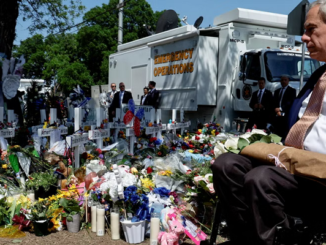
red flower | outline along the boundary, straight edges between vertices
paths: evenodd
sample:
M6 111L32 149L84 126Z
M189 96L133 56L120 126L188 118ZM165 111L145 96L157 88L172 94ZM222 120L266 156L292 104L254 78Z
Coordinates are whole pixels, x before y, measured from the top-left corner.
M211 147L212 147L212 144L209 143L208 146Z
M182 145L182 149L185 150L188 148L184 145Z
M145 170L147 170L147 174L149 174L153 172L153 169L150 167L149 167Z
M200 140L200 137L199 136L195 136L195 140Z
M193 170L187 170L186 175L189 175L192 171Z
M161 156L163 154L160 152L158 152L157 155Z
M158 139L155 137L151 137L149 141L151 142L149 143L152 143L156 141Z
M194 148L194 145L189 144L189 146L191 149Z
M215 135L219 135L219 131L218 133L216 130Z
M202 133L198 131L197 130L196 134L199 135Z
M176 149L176 147L173 146L172 149L174 152Z
M203 149L204 147L204 145L201 145L200 148Z
M102 150L98 148L95 150L100 154L102 154Z

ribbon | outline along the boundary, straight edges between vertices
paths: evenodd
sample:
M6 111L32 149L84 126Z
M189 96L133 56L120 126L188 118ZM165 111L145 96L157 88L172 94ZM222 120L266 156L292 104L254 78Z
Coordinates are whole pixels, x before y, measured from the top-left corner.
M286 166L281 162L279 158L280 158L280 154L286 149L291 148L293 147L286 147L284 148L279 152L277 157L272 154L268 154L268 156L270 159L274 159L275 161L275 165L278 167L280 167L286 170L287 170Z
M24 215L22 214L19 215L21 216L15 215L12 219L12 220L14 223L15 224L20 226L18 227L20 231L24 228L26 228L30 225L31 221L30 220L26 220Z

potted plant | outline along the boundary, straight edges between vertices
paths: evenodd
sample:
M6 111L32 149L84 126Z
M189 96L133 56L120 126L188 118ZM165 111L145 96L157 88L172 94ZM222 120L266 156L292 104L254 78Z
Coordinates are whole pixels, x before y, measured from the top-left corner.
M52 217L52 210L48 207L50 207L50 204L47 199L41 199L41 198L36 202L35 202L31 209L31 212L29 216L28 214L29 219L33 222L34 230L36 236L45 236L49 234L49 230L48 230L51 217Z
M150 211L148 206L149 202L148 197L144 194L142 194L142 191L138 190L136 186L130 186L125 189L124 194L125 199L121 201L116 202L116 205L121 207L123 211L125 218L121 223L123 228L127 243L140 243L144 241L145 233L145 224L146 220L150 220L150 215L151 217Z
M78 202L74 199L61 198L59 201L59 205L64 208L64 214L63 212L62 217L65 217L66 219L67 228L69 232L78 232L80 229L80 225L81 215L83 215L84 211L85 210L81 207L80 207Z
M57 190L57 178L50 169L49 171L42 172L38 172L32 173L29 177L28 181L26 183L26 187L29 189L33 189L35 192L35 199L42 198L46 198L52 195L55 195Z

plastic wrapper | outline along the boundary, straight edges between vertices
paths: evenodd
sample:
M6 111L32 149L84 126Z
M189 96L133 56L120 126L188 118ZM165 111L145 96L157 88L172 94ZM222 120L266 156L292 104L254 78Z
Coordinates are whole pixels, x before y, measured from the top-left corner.
M107 169L105 165L100 165L99 162L101 161L97 160L91 160L89 164L86 164L86 175L87 175L92 172L98 173L98 172L102 170L106 170Z
M29 176L29 171L31 163L31 158L27 157L24 153L20 152L17 152L16 154L18 158L20 165L24 172L25 172L26 176Z
M157 188L160 187L164 187L168 189L172 192L176 190L182 192L184 191L183 181L179 181L171 178L172 177L165 176L161 176L157 174L156 173L155 180L155 184Z
M149 167L153 166L154 164L153 160L150 158L145 158L142 163L143 164L145 169L147 169Z
M26 236L26 234L24 232L19 230L19 225L15 225L13 226L6 227L4 226L0 227L0 237L4 238L13 239L21 238Z
M128 152L129 150L129 144L126 140L119 138L117 141L118 144L117 144L116 148L120 151Z
M162 158L155 158L154 160L154 164L155 168L159 171L169 170L173 172L176 170L178 170L182 172L182 173L186 173L188 169L184 166L179 157L177 154L171 154L166 157Z
M203 163L205 161L211 161L212 159L212 157L203 155L201 154L194 154L187 151L185 151L184 154L185 158L184 156L184 161L188 163L191 163L192 159L193 160L199 163Z
M51 149L49 149L48 153L49 151L49 153L53 152L59 155L63 156L64 155L66 144L65 146L65 142L64 140L62 141L58 141L55 143L54 144Z
M9 154L9 161L15 173L19 173L19 167L18 158L15 154L11 154L10 156Z

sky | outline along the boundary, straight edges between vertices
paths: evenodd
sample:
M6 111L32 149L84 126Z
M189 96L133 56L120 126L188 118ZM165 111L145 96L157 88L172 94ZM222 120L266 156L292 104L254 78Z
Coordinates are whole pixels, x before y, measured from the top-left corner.
M151 6L154 11L159 11L171 9L175 10L181 20L184 16L188 16L187 22L193 25L198 17L203 16L204 19L201 27L207 27L213 24L214 17L232 10L236 8L244 8L263 11L288 15L302 0L229 0L146 0ZM17 22L16 30L17 34L15 44L19 44L21 39L23 40L31 36L27 30L29 22L24 22L20 17ZM97 6L102 6L103 3L108 4L109 0L82 0L83 4L86 8L85 12ZM74 22L78 23L83 20L80 18ZM41 34L46 35L46 32Z

